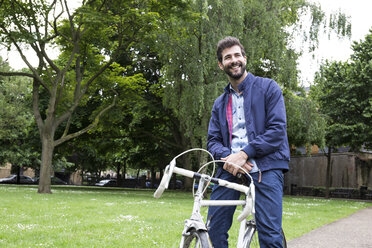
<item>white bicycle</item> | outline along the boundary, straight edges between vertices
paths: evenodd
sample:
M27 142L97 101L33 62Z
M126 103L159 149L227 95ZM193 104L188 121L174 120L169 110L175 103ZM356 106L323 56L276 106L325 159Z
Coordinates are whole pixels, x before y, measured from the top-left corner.
M237 218L240 222L240 226L237 245L237 248L242 248L259 247L258 239L255 221L255 186L252 178L247 171L246 173L250 179L249 186L243 185L212 177L205 174L199 173L204 167L210 164L218 162L224 162L226 161L214 160L212 155L207 150L196 148L184 152L175 157L166 168L160 184L154 194L154 198L159 198L168 187L172 174L174 173L198 180L199 180L197 191L194 195L194 205L190 219L185 220L185 223L179 248L187 248L191 247L198 248L213 248L209 238L207 225L206 225L200 212L201 207L208 206L242 206L242 212ZM187 170L182 168L176 167L176 159L186 153L195 150L204 151L208 153L212 160L201 167L198 172ZM208 186L211 182L215 184L236 190L245 194L245 200L203 200L204 193ZM283 243L283 247L287 248L284 233L282 233L284 238ZM215 166L213 168L213 175Z

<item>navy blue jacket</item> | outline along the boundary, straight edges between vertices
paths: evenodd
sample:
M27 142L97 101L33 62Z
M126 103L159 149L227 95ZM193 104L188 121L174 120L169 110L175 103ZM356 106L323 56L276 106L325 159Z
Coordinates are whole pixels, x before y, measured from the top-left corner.
M250 158L254 158L257 164L258 168L262 171L273 169L281 169L284 171L288 171L288 164L290 156L286 128L286 114L284 100L281 89L275 81L267 78L257 77L250 73L247 76L239 85L239 92L243 92L244 102L244 108L246 124L246 128L249 141L248 145L242 149ZM227 156L231 153L229 131L227 122L226 111L229 95L229 85L225 88L225 92L215 100L209 125L208 132L207 149L211 152L215 159L219 159Z

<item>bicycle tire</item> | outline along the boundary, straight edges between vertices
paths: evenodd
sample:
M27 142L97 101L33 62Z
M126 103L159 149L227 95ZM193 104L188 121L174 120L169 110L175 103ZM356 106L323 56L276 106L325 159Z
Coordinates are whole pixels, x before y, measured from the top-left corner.
M259 248L259 243L258 236L256 228L257 227L253 224L248 224L248 226L244 236L243 243L243 247L246 248Z
M184 238L184 244L182 248L212 248L212 246L209 240L209 238L206 230L195 230L193 227L189 232L190 234Z
M243 242L244 246L242 247L247 248L257 248L261 247L259 245L258 235L257 233L256 226L253 224L248 224L248 227L244 236L244 240ZM287 248L287 244L283 229L282 228L281 233L283 237L283 248Z
M287 244L285 236L283 229L281 231L283 238L283 248L287 248Z

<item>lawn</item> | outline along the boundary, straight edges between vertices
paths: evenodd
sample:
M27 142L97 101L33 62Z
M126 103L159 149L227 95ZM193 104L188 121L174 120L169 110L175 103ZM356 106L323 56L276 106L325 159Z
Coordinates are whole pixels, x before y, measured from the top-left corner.
M173 191L166 191L161 199L153 199L151 190L112 189L93 187L53 187L53 194L37 194L36 186L28 186L0 185L0 247L127 247L162 247L166 248L177 247L183 227L184 219L188 218L192 209L192 193ZM342 200L331 200L296 197L284 197L283 224L287 239L295 238L315 228L348 215L358 210L372 205L371 203ZM238 231L238 225L236 221L230 233L232 247L236 246L236 235ZM203 209L204 215L208 209Z

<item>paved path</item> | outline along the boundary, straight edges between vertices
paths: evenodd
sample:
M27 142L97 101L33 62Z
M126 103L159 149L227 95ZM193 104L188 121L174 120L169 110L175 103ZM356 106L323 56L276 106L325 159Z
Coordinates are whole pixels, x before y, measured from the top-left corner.
M370 207L359 211L347 217L323 226L308 233L298 238L292 240L288 242L288 247L291 248L343 248L372 248L372 207Z

